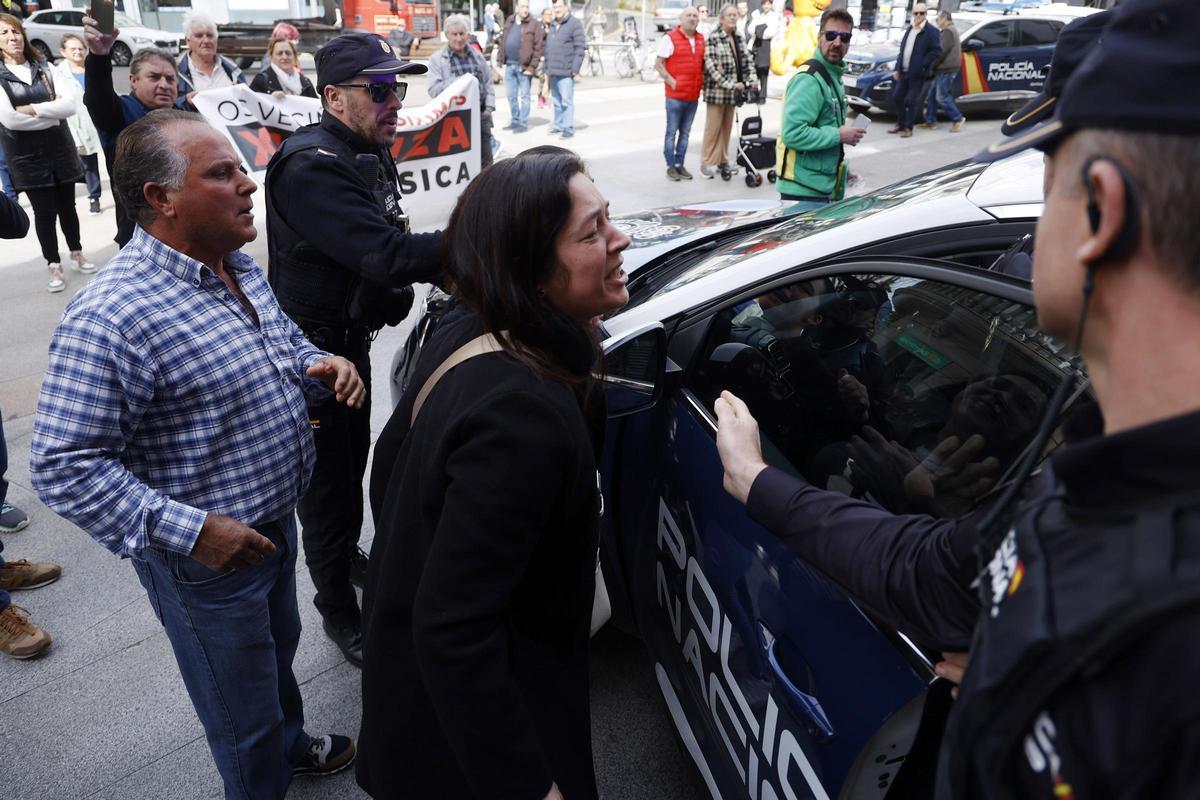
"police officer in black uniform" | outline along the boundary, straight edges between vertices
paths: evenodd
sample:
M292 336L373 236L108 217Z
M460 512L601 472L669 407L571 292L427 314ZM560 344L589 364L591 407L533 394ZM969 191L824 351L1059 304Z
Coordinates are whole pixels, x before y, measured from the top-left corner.
M1042 471L1023 487L1032 459L994 504L958 521L902 516L811 486L763 463L756 426L744 404L728 393L716 402L726 488L796 552L898 627L941 649L969 650L970 658L940 746L934 795L940 798L1124 798L1197 796L1194 762L1200 755L1200 695L1192 687L1200 664L1200 358L1200 234L1195 180L1200 171L1200 85L1178 86L1165 76L1200 73L1200 48L1194 46L1200 8L1193 0L1131 0L1116 10L1093 51L1067 83L1049 120L989 149L981 158L1001 158L1033 146L1046 153L1046 201L1034 252L1035 299L1040 325L1055 338L1074 343L1087 363L1104 430L1052 452ZM1072 387L1063 383L1032 450L1039 454Z
M408 86L399 77L427 72L424 65L400 60L386 40L373 34L349 32L330 41L315 56L323 113L321 122L301 129L284 142L267 167L266 180L270 282L281 305L316 346L352 360L368 387L367 400L358 411L331 402L309 407L318 456L310 487L298 506L307 563L316 588L315 604L322 616L325 631L351 663L361 667L360 611L351 581L352 563L363 557L357 546L363 512L362 485L370 444L370 341L382 326L400 323L412 304L411 283L438 280L440 234L411 234L401 206L396 165L388 149L396 139L397 115Z

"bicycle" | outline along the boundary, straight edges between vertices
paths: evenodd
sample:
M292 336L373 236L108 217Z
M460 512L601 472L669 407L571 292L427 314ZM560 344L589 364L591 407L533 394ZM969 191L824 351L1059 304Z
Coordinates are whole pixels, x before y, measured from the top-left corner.
M601 49L594 43L589 43L585 52L585 57L579 73L591 76L604 76L604 70Z

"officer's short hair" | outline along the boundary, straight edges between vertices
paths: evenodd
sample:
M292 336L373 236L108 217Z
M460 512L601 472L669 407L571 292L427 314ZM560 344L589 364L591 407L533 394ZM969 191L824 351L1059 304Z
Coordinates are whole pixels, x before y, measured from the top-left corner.
M819 31L825 30L827 23L831 21L841 22L848 25L852 31L855 26L854 20L851 14L843 8L830 8L825 10L820 17Z
M452 26L461 26L463 30L469 33L471 30L470 23L467 17L461 14L452 14L446 18L443 24L443 31L449 33Z
M149 47L140 50L136 53L130 63L129 67L131 75L135 76L139 75L143 65L147 62L153 60L160 60L171 66L173 72L177 72L177 68L175 60L166 50L154 47Z
M1200 227L1196 221L1200 207L1200 199L1195 190L1195 176L1200 174L1200 138L1192 136L1094 129L1085 129L1071 136L1073 163L1054 163L1054 181L1065 180L1070 191L1085 192L1080 172L1090 157L1106 156L1121 164L1129 174L1140 202L1142 236L1149 248L1153 249L1164 270L1189 291L1200 294Z
M167 133L169 128L182 123L207 124L200 115L172 108L154 110L124 129L118 138L112 176L113 189L127 215L144 227L154 220L156 214L145 197L143 187L150 182L156 183L170 191L178 191L184 186L189 160Z

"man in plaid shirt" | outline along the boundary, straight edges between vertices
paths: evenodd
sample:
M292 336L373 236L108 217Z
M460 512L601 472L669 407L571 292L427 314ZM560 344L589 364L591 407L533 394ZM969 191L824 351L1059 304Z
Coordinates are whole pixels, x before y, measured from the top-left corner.
M229 798L282 798L294 773L328 773L349 766L355 754L349 737L305 734L301 694L291 666L301 632L295 581L296 543L295 506L312 470L314 450L304 394L333 390L339 400L355 408L363 403L364 385L350 361L318 351L280 309L260 267L237 249L256 237L250 196L256 188L228 141L194 114L160 109L129 126L118 139L113 188L138 226L130 243L69 305L51 341L49 366L40 393L32 445L31 478L41 499L117 555L130 558L169 639Z

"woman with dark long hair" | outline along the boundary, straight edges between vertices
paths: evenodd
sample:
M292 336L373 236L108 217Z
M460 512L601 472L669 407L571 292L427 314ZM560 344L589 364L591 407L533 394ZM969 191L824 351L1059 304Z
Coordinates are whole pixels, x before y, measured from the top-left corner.
M592 380L599 358L594 320L628 301L621 255L630 240L609 221L606 204L578 157L562 148L542 147L493 165L479 175L460 197L444 236L446 279L459 301L423 351L409 388L378 441L370 495L376 526L364 601L363 713L357 779L374 798L562 798L585 800L597 797L591 754L587 656L602 498L596 468L604 427L604 401ZM425 390L433 373L456 351L490 333L498 349L460 363Z
M83 168L66 120L77 111L73 99L56 90L50 66L30 44L20 21L9 14L0 14L0 143L7 161L11 181L16 191L26 193L33 208L36 233L49 271L48 291L57 292L65 288L55 224L59 223L67 240L72 266L80 272L89 273L96 269L81 253L79 221L74 202L75 184L84 178Z

